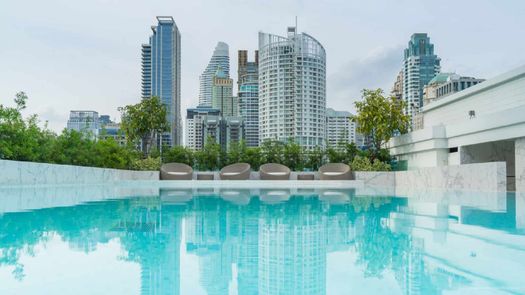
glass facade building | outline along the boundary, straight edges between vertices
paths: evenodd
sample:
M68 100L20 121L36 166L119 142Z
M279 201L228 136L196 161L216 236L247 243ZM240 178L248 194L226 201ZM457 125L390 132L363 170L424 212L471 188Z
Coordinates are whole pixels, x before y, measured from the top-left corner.
M407 47L404 51L403 74L403 98L406 103L405 113L410 115L411 121L414 115L419 112L423 104L423 89L440 71L440 58L434 52L434 45L430 43L430 39L426 33L416 33L412 35Z
M162 144L170 147L182 144L182 135L181 104L180 98L181 94L180 84L181 72L181 35L172 17L158 16L158 25L152 27L153 34L150 37L149 44L142 45L142 94L143 98L154 96L158 96L167 109L167 117L170 127L170 131L162 134ZM161 144L158 139L157 144Z
M297 34L295 27L289 27L287 36L285 37L259 32L259 140L273 139L284 141L293 140L303 147L310 148L317 146L323 146L325 142L326 82L326 55L324 47L313 37L305 33Z
M199 78L200 85L199 90L199 106L211 106L212 102L212 96L213 78L219 66L224 72L227 78L231 77L230 76L229 51L228 44L222 42L218 42L216 46L212 56L206 68Z
M85 134L91 138L97 138L99 134L100 123L99 120L99 116L98 112L94 111L82 110L71 110L69 118L67 122L67 130L74 130Z
M240 115L243 118L245 127L245 142L248 147L255 147L259 146L259 104L258 65L258 51L255 51L255 61L249 62L247 58L247 50L239 50L238 55L238 95Z

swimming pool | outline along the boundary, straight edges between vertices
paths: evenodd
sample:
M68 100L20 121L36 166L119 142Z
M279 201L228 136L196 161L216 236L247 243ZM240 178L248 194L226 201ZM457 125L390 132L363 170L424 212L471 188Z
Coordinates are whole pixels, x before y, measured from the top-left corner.
M264 189L198 188L191 189L101 186L35 187L0 189L0 294L438 294L447 292L485 294L525 294L525 197L514 193L482 193L432 192L394 196L370 193L366 194L357 189L269 188Z

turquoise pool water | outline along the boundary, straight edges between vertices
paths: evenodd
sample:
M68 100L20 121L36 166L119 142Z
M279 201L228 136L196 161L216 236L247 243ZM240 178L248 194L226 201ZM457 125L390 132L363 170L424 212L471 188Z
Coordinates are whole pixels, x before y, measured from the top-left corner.
M438 193L395 197L383 196L361 196L354 190L233 190L184 190L164 189L158 190L122 189L116 194L114 188L86 188L0 189L0 294L318 294L525 294L525 197L513 194L473 194Z

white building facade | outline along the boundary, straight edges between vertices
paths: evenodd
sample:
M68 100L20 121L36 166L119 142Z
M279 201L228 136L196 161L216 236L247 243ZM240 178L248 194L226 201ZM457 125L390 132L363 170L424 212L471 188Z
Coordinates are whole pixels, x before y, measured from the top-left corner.
M269 139L284 141L292 140L303 147L310 148L317 146L323 146L325 141L326 83L326 52L322 45L313 37L305 33L297 34L295 27L290 27L286 37L259 32L259 142Z
M326 132L327 142L328 146L336 148L339 143L356 143L356 124L351 120L352 116L350 112L344 111L337 111L331 108L327 108L326 113Z
M421 130L417 130L401 136L393 138L389 143L391 154L396 156L398 160L406 161L409 169L450 165L500 161L506 162L508 188L517 187L525 188L525 65L519 68L486 81L459 92L452 94L430 103L422 109L423 126Z

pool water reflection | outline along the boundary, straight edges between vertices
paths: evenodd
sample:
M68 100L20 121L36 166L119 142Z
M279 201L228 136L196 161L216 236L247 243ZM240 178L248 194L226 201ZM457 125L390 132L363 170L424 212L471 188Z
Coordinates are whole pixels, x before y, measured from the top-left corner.
M284 190L231 190L221 190L218 195L212 190L162 190L155 196L133 197L84 203L73 206L44 208L0 214L0 294L69 294L72 289L78 294L439 294L448 291L482 294L525 294L525 232L521 226L523 200L511 192L495 202L460 204L451 196L420 198L377 196L356 196L353 190L290 191Z

